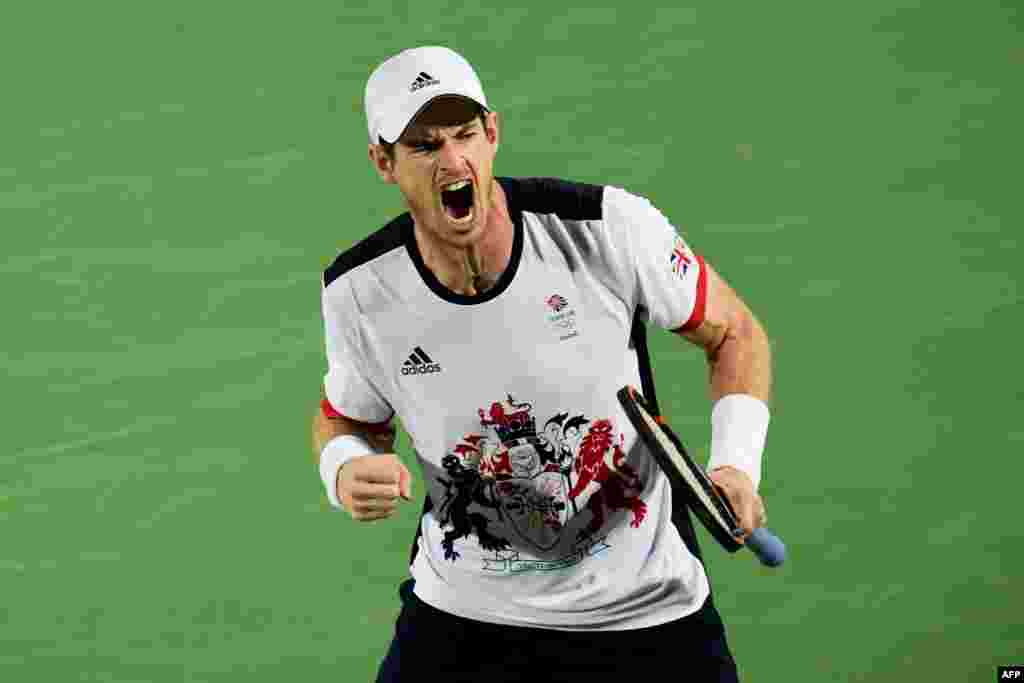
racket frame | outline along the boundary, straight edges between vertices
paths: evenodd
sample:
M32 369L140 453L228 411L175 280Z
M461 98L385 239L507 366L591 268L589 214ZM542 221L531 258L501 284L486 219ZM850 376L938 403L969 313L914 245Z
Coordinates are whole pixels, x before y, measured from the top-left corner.
M737 552L743 545L735 536L741 532L734 510L705 472L691 457L676 434L672 431L663 418L654 411L635 387L628 385L619 390L617 397L627 416L650 453L669 480L673 493L673 502L675 506L685 505L694 513L712 536L729 552ZM642 410L650 416L677 450L684 464L699 484L721 518L731 529L725 529L687 482L661 444L640 412Z

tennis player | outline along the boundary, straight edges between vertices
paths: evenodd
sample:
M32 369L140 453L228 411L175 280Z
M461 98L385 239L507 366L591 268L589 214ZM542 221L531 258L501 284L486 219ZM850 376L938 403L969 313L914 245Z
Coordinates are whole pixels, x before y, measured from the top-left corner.
M388 518L412 493L412 475L393 452L396 419L411 436L427 494L415 541L394 638L380 668L377 681L504 681L621 680L624 675L667 675L673 681L737 681L737 673L689 517L673 518L669 483L644 450L615 396L626 383L655 394L644 331L650 322L704 349L710 368L711 478L725 490L747 534L765 521L764 505L757 492L769 418L770 353L765 331L739 297L652 203L619 187L493 175L501 128L473 68L458 54L443 47L420 47L393 56L373 71L365 88L370 160L381 180L397 185L409 209L337 258L324 273L322 299L328 369L313 438L328 499L360 522ZM673 391L697 392L667 380Z

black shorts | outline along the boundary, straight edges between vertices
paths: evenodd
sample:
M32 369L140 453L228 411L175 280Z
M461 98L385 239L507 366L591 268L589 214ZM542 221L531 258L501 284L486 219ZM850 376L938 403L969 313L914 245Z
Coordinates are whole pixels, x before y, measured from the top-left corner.
M412 579L399 586L402 603L394 638L380 668L376 683L421 683L426 680L438 680L447 683L553 683L643 680L636 677L657 676L674 682L738 683L736 664L727 645L723 623L710 599L698 612L677 621L654 627L623 631L571 632L483 623L446 613L427 604L414 595Z

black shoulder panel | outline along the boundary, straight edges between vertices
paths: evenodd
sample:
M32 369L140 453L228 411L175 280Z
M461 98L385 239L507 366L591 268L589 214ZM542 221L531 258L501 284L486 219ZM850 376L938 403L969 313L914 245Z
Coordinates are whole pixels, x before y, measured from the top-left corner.
M410 214L406 213L398 217L339 255L331 265L324 271L323 282L325 287L345 273L390 251L404 246L411 232L412 222Z
M564 220L601 220L604 186L576 182L552 178L524 178L516 180L516 200L520 210L532 213L555 214Z

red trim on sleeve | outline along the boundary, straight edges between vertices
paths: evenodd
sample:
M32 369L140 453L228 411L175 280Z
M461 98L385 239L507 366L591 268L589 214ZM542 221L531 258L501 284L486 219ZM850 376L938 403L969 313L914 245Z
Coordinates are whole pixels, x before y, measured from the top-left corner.
M341 413L337 412L326 398L321 400L321 409L325 417L330 418L336 418L343 417Z
M371 423L347 417L333 408L329 401L326 398L321 401L321 409L325 417L330 418L342 418L365 425L366 430L372 433L381 433L390 432L392 428L390 419L379 423Z
M702 256L696 254L696 258L699 268L698 279L696 289L696 301L692 312L688 320L684 325L675 331L677 333L683 333L692 331L696 329L704 322L706 313L707 291L707 271L705 266L705 262Z

